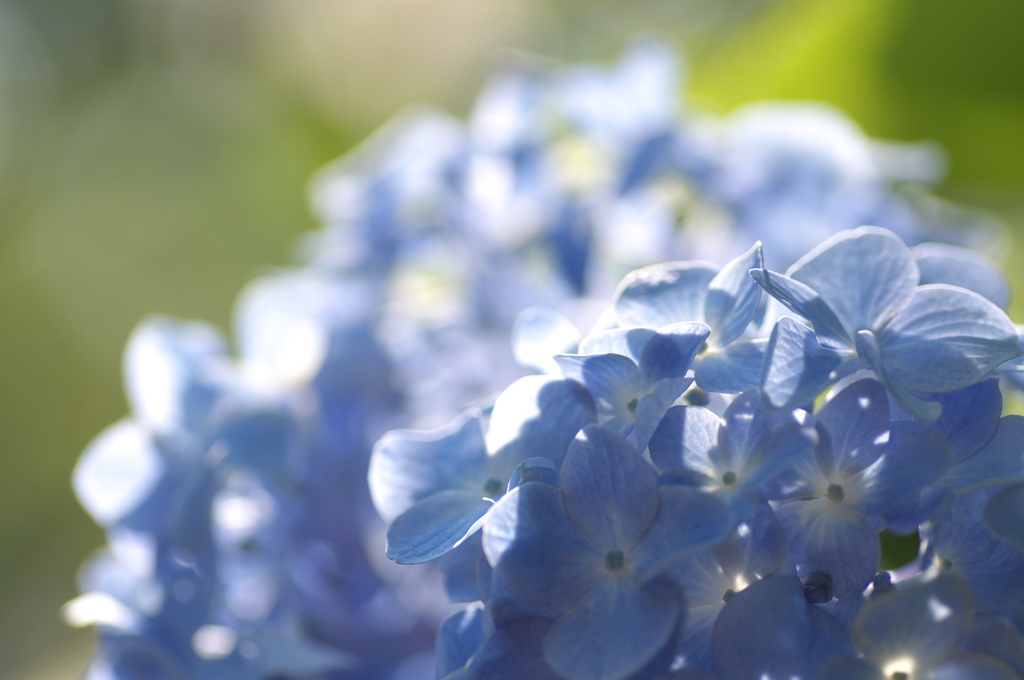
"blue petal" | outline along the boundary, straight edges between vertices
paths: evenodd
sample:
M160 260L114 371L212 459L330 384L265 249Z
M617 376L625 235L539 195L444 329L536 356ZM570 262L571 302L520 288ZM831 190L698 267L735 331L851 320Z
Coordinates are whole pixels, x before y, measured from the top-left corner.
M816 291L801 283L785 276L765 269L752 269L750 274L763 290L791 310L811 323L821 344L829 349L850 349L853 345L853 336L846 331L834 312Z
M659 328L657 333L652 337L644 348L639 365L641 375L649 386L657 382L666 379L676 379L684 377L698 351L710 333L709 326L698 322L676 323Z
M878 337L884 369L891 380L907 388L928 392L946 392L965 387L982 379L1003 362L1021 355L1015 327L1003 311L977 294L949 286L937 284L918 288L910 302L884 329Z
M417 564L436 559L458 545L481 526L483 517L493 506L492 502L482 497L482 492L462 491L443 491L418 502L394 520L388 528L386 555L400 564Z
M822 653L817 649L815 623L809 606L805 601L801 584L797 578L790 576L775 576L760 580L733 596L726 605L715 623L712 635L712 652L716 669L722 677L758 680L762 678L814 678Z
M846 386L822 407L818 415L819 424L828 434L828 444L817 447L815 453L822 471L826 478L845 478L866 468L877 460L884 450L889 439L889 401L884 386L875 379L863 379Z
M538 680L563 680L548 667L543 657L543 640L551 625L549 621L542 619L522 619L499 629L485 642L470 661L465 676L455 676L462 680L520 680L527 678Z
M385 521L389 522L419 501L443 490L476 488L483 492L482 485L487 479L487 460L479 412L471 410L464 413L451 423L441 428L430 431L397 430L386 433L376 444L371 455L368 476L369 489L376 509Z
M644 348L657 331L653 328L643 327L635 327L633 328L619 328L602 331L588 335L580 344L578 353L582 355L599 354L618 354L628 357L638 364Z
M642 451L647 448L650 439L668 410L689 387L692 383L691 378L670 378L657 382L651 391L640 399L636 407L635 424L638 450Z
M942 283L968 289L981 295L1002 309L1006 309L1010 299L1010 286L1002 272L994 263L975 251L948 244L938 243L924 243L913 248L912 252L918 264L921 285Z
M884 596L869 600L855 619L851 633L856 645L863 653L866 660L880 666L904 657L911 657L918 667L928 667L947 656L967 631L974 614L969 589L955 576L939 575L931 580L902 583Z
M766 350L760 382L761 389L768 403L774 408L780 410L790 410L812 402L832 381L831 373L842 363L842 354L821 345L812 331L802 324L788 317L781 317L773 329Z
M671 588L656 582L645 588L637 588L630 578L611 577L604 580L554 624L544 640L544 656L551 668L569 680L622 680L645 666L669 640L679 618L681 610L679 598Z
M959 493L963 493L986 486L1004 485L1024 480L1024 417L1017 415L1010 415L999 419L995 432L984 446L971 456L962 459L951 465L941 484Z
M751 520L737 527L724 542L715 548L715 553L722 570L732 579L751 583L758 579L775 573L781 566L786 556L786 539L783 527L768 503L760 502Z
M443 622L438 630L435 649L436 653L436 677L441 678L463 667L484 642L486 637L482 623L484 616L482 607L471 607L450 617Z
M704 319L713 331L708 343L715 347L725 347L741 336L751 320L760 300L761 288L749 277L749 270L763 268L762 244L758 241L751 249L728 264L718 273L708 286L705 306Z
M495 458L493 465L506 478L524 459L544 456L559 466L570 444L579 430L595 421L595 411L593 399L586 389L575 380L544 376L529 376L513 382L497 399L493 407L485 440L488 452Z
M987 656L975 654L966 654L962 655L956 655L928 669L927 680L1019 680L1019 676L1009 666L998 660Z
M585 385L594 400L596 411L602 423L615 429L622 434L627 434L633 427L634 413L630 411L630 403L635 412L637 404L633 402L642 395L641 379L638 368L631 360L624 356L616 354L584 355L559 355L554 358L564 375Z
M626 550L634 545L650 524L658 510L656 473L637 451L633 445L613 432L597 427L589 427L584 429L570 447L562 468L560 480L566 510L575 525L597 546L603 550Z
M721 421L719 417L709 410L698 406L673 406L666 413L657 429L650 440L649 446L651 459L660 472L666 472L683 468L697 471L711 477L718 477L717 459L712 456L718 445L718 433Z
M1001 540L1013 546L1019 551L1024 552L1024 484L1016 484L1001 491L992 498L985 510L984 515L985 521L991 532Z
M623 326L645 326L657 328L678 322L703 321L706 289L717 273L713 265L701 262L676 262L650 266L634 271L623 280L616 295L615 308L619 324Z
M742 467L747 460L765 446L771 433L771 423L762 406L759 391L751 390L738 396L729 406L723 415L723 426L719 430L719 447L724 457L733 466Z
M568 518L559 490L544 484L527 484L516 488L504 496L490 513L484 529L484 551L490 563L501 575L513 591L534 603L562 611L578 602L581 597L609 574L605 566L605 553L585 537Z
M694 364L695 380L700 387L710 392L729 393L735 394L759 385L767 344L766 340L756 340L748 342L735 342L723 349L712 349L698 356Z
M482 546L482 532L475 532L463 542L440 558L439 565L444 578L445 592L451 602L463 602L467 603L486 600L486 591L490 582L491 569L483 553Z
M991 497L998 496L988 489L958 497L935 519L925 534L927 549L922 562L926 565L940 564L942 569L962 579L970 589L978 612L989 614L1008 614L1014 606L1024 601L1024 553L1001 540L998 532L990 532L983 529L989 514L999 509L996 505L989 510ZM1019 527L1022 517L1007 513L1001 525L1020 533Z
M789 555L802 571L808 573L816 571L828 574L832 579L833 592L838 598L848 593L862 591L877 571L880 554L880 545L876 530L865 518L826 498L805 501L797 501L779 507L776 513L785 529L789 545Z
M948 468L951 455L946 440L925 424L911 421L892 421L886 451L876 464L848 479L846 493L856 497L855 503L859 511L871 515L885 515L887 511L908 497L916 496L923 488L939 480Z
M998 380L988 379L952 392L932 395L928 396L942 405L941 417L930 425L946 438L950 445L954 461L959 461L979 450L993 435L999 423L1003 403Z
M822 667L819 677L828 680L888 680L887 676L877 667L863 660L850 656L836 656L825 663Z
M662 573L671 566L699 550L720 543L735 526L735 522L727 506L715 496L681 486L658 486L659 507L657 515L640 542L630 552L628 556L636 581L641 584Z
M886 387L887 391L899 405L913 415L926 421L935 421L941 414L941 404L935 401L923 399L900 384L892 380L886 371L880 345L877 337L872 331L862 330L856 336L856 350L859 357L868 362L878 377Z
M551 486L558 487L559 473L554 463L545 458L537 457L527 459L514 470L508 482L507 491L524 483L537 482L545 483Z
M869 227L862 228L837 234L820 245L791 267L787 273L790 277L814 290L825 302L842 324L847 336L851 338L860 330L877 330L907 304L919 282L919 272L910 251L897 236L886 230Z
M1024 677L1024 644L1017 634L1011 630L1007 624L997 620L988 619L975 621L963 646L965 651L984 654L1004 662L1014 670L1019 677Z

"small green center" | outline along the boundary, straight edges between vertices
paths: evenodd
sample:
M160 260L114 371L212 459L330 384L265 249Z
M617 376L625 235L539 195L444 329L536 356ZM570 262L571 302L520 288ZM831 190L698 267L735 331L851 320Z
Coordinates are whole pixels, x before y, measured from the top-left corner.
M826 498L836 503L840 503L844 500L845 496L844 490L842 486L837 484L830 484L827 489L826 494Z
M723 602L728 602L736 593L736 591L730 588L725 591L722 598Z
M625 557L622 551L618 550L613 550L606 553L605 563L606 569L613 572L619 571L623 569L625 562Z
M909 675L905 672L899 671L895 672L890 676L891 680L909 680Z
M487 497L492 497L501 493L503 486L499 480L492 478L486 481L483 488L484 492Z
M946 572L952 570L952 563L946 558L937 558L936 563L940 571Z
M737 481L737 477L736 473L730 470L722 474L722 483L726 486L731 486L735 485Z
M634 414L638 404L638 399L634 398L625 405L630 414Z
M710 402L710 397L709 393L702 389L693 386L685 395L685 400L689 405L702 406L707 406Z

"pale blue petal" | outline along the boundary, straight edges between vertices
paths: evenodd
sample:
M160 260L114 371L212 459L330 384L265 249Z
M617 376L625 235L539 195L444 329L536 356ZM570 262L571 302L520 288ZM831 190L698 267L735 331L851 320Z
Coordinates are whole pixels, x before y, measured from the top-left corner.
M641 375L648 386L662 380L684 378L696 354L710 333L709 326L698 322L683 322L661 327L645 346L639 364Z
M851 633L855 643L868 662L883 666L898 659L910 656L921 667L928 667L945 658L965 635L974 616L969 590L957 577L946 575L940 575L929 581L916 581L899 584L894 590L881 597L870 599L855 619Z
M627 556L637 582L645 582L662 573L669 567L700 550L717 544L724 540L735 526L735 520L726 505L715 496L682 486L660 486L657 494L660 500L658 514L642 539Z
M912 252L918 264L921 285L943 283L971 290L986 298L1002 309L1006 309L1009 303L1011 290L1009 283L997 265L976 251L944 243L925 243L914 247Z
M704 316L704 321L713 329L708 343L714 347L725 347L741 336L751 320L760 300L761 288L749 277L749 270L763 268L762 244L758 241L751 249L725 266L708 285Z
M569 680L622 680L645 666L667 644L680 616L680 602L671 589L657 582L646 588L637 588L629 577L612 577L603 581L553 625L544 640L544 656L551 668Z
M468 536L479 528L485 515L493 506L492 502L483 498L481 492L463 491L444 491L433 495L417 503L394 520L388 528L386 556L400 564L417 564L436 559L458 545Z
M107 428L90 443L76 464L72 477L72 484L79 501L98 523L107 527L113 526L141 505L154 491L165 473L166 465L155 440L147 430L133 420L123 420Z
M842 353L822 346L813 331L802 324L788 317L781 317L773 329L767 347L760 380L760 387L768 403L774 408L780 410L790 410L812 402L832 381L832 373L843 360Z
M750 274L763 290L791 310L811 323L821 345L831 349L850 349L853 345L853 336L844 329L842 324L828 305L814 290L799 282L777 273L764 269L753 269Z
M583 430L570 447L562 468L560 482L566 511L573 522L594 544L604 551L617 550L624 551L636 544L658 512L658 499L656 473L637 451L635 446L615 433L599 427L588 427Z
M786 531L790 556L803 573L820 572L830 575L834 595L840 597L848 593L862 591L877 571L880 554L880 545L876 530L865 518L826 498L788 503L776 509L776 513Z
M704 320L704 307L707 288L717 273L717 268L706 262L675 262L650 266L632 272L621 283L616 295L615 308L619 324L623 326L645 326L657 328L674 323Z
M1001 491L992 498L984 512L985 522L991 532L1001 540L1013 546L1019 551L1024 552L1024 484L1016 484Z
M1021 355L1015 327L1003 311L977 294L949 286L937 284L918 288L911 300L882 331L878 338L884 370L891 380L907 388L928 392L946 392L965 387L982 379L1003 362Z
M975 620L963 645L965 651L984 654L1004 662L1014 670L1020 677L1024 677L1024 641L1003 622L993 619Z
M1019 680L1019 676L1008 666L999 660L980 654L959 654L926 670L921 676L922 680Z
M555 360L564 375L583 384L592 396L597 414L602 422L614 420L614 427L624 435L632 429L633 413L628 409L631 402L635 411L637 404L632 402L640 397L642 391L639 370L632 360L619 354L601 354L597 355L556 355Z
M489 562L501 575L512 590L533 603L562 611L578 602L583 595L608 576L605 561L606 554L585 537L567 516L560 491L545 484L527 484L516 488L504 496L490 513L484 528L483 547Z
M694 470L711 477L717 478L719 474L717 465L719 461L716 452L718 445L718 433L721 421L719 417L708 409L697 406L673 406L666 413L650 440L649 447L651 458L659 471L666 472L683 468Z
M219 330L206 323L182 321L162 316L151 316L142 321L134 330L127 344L123 361L126 393L133 414L154 430L164 432L176 429L200 431L207 422L212 406L230 382L230 372L225 342Z
M516 361L522 365L549 374L557 371L557 366L553 359L554 355L574 352L579 344L581 337L580 331L571 322L558 312L544 307L532 307L524 310L518 315L512 330L512 346Z
M846 386L823 406L817 416L819 424L828 433L828 442L815 449L817 460L826 478L845 478L864 469L876 461L884 450L889 439L889 400L884 386L875 379L863 379Z
M919 281L919 273L911 252L901 240L889 231L870 227L861 228L837 234L817 247L792 266L787 273L789 277L804 284L815 291L835 314L850 338L861 330L878 330L909 302Z
M488 466L479 411L471 410L464 413L451 423L441 428L429 431L395 430L384 435L375 445L371 456L368 477L370 492L377 511L385 521L389 522L419 501L443 490L456 489L478 489L483 492L483 483L487 480Z
M628 357L638 364L644 348L657 331L653 328L643 327L635 327L633 328L616 328L598 332L587 336L580 344L578 354L582 355L603 354L618 354Z
M499 395L492 410L485 441L488 452L495 458L491 466L506 479L523 460L533 457L545 457L559 466L569 446L579 430L596 420L593 398L580 383L574 380L549 376L529 376L517 380Z
M722 349L711 349L698 356L694 363L695 381L703 389L712 392L736 394L759 385L767 344L767 340L755 340L747 342L735 342Z
M640 399L636 407L635 422L638 449L642 451L647 448L650 438L656 430L667 411L689 387L693 381L689 378L670 378L657 382L651 391Z

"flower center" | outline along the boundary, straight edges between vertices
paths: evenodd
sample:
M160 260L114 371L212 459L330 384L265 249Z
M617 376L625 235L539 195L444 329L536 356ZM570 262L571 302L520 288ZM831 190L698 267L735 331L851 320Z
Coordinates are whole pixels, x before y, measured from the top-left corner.
M723 473L722 478L722 483L726 486L731 486L735 485L737 481L737 477L736 473L730 470Z
M843 501L845 497L844 488L838 484L830 484L827 489L826 494L827 499L835 503L839 503Z
M501 493L503 486L500 481L494 478L490 478L484 483L483 489L486 497L493 497Z
M638 399L634 398L626 404L626 408L630 414L634 414L638 404Z
M605 561L605 566L608 571L615 572L621 571L624 567L625 563L625 557L623 552L619 550L611 550L606 554Z

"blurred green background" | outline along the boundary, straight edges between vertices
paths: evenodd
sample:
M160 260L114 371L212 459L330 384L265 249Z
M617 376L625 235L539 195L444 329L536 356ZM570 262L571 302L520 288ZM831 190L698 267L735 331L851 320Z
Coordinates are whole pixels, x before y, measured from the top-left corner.
M821 99L841 106L873 136L898 140L935 139L947 149L951 170L940 194L997 213L1016 233L1024 228L1024 7L1020 0L632 0L35 0L0 0L0 403L5 462L0 481L0 677L21 680L77 678L93 644L90 632L65 629L58 616L61 604L75 595L74 569L103 538L72 497L68 476L79 453L93 436L126 412L119 369L122 345L134 324L150 311L206 319L226 327L234 297L245 282L268 266L284 263L293 237L316 226L306 210L306 181L316 168L347 150L407 103L427 101L464 116L480 83L509 46L567 60L611 60L632 34L654 27L685 47L690 63L688 98L695 106L721 113L753 98ZM1021 291L1024 277L1012 249L1002 264ZM1011 315L1024 321L1024 304L1016 300Z

